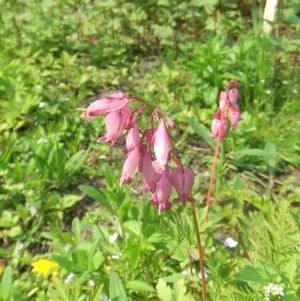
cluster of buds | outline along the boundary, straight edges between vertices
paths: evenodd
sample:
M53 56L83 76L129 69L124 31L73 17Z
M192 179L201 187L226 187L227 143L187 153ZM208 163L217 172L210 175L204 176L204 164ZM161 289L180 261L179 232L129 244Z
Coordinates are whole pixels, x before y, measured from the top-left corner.
M151 193L151 204L155 205L158 209L159 213L169 210L174 202L179 201L184 205L188 201L193 201L191 193L194 181L194 174L191 168L182 165L179 154L172 146L172 138L169 132L169 128L174 128L175 124L167 113L144 102L133 110L129 105L136 100L128 97L121 92L117 92L93 102L85 111L85 120L90 121L93 117L100 116L105 116L106 126L106 135L102 137L98 138L97 142L104 142L112 146L116 143L122 143L125 139L126 145L126 158L123 166L122 175L120 181L121 185L131 183L131 176L138 170L143 177L144 185L144 190ZM138 128L138 121L143 115L144 110L151 108L150 122L151 126L145 129ZM172 202L170 200L172 190L173 186L178 194L178 198ZM171 161L175 163L175 168L170 166Z
M214 139L218 138L218 139L222 140L226 138L227 131L228 127L228 120L230 119L231 126L233 130L235 129L238 124L240 120L240 110L237 104L238 96L238 82L234 80L230 80L228 84L228 89L220 93L219 106L218 111L214 115L212 122L211 133L211 137Z

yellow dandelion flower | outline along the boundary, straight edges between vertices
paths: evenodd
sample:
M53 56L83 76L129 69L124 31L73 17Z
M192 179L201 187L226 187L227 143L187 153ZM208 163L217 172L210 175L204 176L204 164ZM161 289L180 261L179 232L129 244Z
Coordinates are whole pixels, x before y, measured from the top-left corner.
M5 269L5 268L1 263L0 265L0 277L2 275Z
M58 270L59 266L55 261L47 259L39 259L31 264L33 268L32 271L33 272L37 273L45 277L46 277L51 274L53 275L57 275Z

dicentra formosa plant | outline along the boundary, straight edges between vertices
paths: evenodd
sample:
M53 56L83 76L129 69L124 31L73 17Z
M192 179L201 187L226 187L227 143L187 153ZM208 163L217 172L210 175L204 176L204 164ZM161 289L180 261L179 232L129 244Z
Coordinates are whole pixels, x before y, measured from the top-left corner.
M105 116L106 126L106 135L96 141L107 143L111 146L125 141L126 147L126 156L120 180L121 185L131 183L134 172L138 170L143 178L145 192L150 192L151 196L150 200L151 204L157 207L159 214L170 209L176 201L185 206L188 201L191 205L197 240L202 287L202 300L207 301L206 283L204 263L204 251L201 244L200 233L192 191L195 176L193 170L187 166L183 166L179 152L173 146L170 130L175 128L175 123L166 112L146 102L127 96L120 91L93 101L84 112L84 118L89 122L93 118L99 116ZM208 217L208 212L211 205L211 196L214 184L215 171L218 157L220 143L227 136L228 122L230 118L232 129L236 127L240 119L240 111L237 105L238 91L238 81L229 81L227 91L221 91L218 111L214 115L212 122L211 137L217 140L207 200L206 221ZM143 117L146 110L150 110L149 127L143 129L138 127L138 121ZM170 198L173 187L179 197L171 202ZM140 103L134 109L130 105L134 102ZM171 167L171 162L175 163Z

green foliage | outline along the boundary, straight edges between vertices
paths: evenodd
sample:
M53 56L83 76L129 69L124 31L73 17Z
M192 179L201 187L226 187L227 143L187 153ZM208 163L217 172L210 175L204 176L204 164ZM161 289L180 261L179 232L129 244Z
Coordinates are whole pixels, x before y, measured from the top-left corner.
M172 210L160 216L149 203L149 195L143 195L137 175L131 188L119 186L122 152L96 143L96 137L105 130L101 117L87 124L80 118L81 110L100 95L117 90L145 99L169 111L177 124L176 146L183 151L183 162L192 166L197 174L194 192L205 247L209 300L236 301L264 300L264 287L270 283L276 283L284 287L283 301L296 301L300 295L299 268L300 234L299 207L300 142L299 67L299 1L295 0L280 4L273 34L267 37L262 34L262 4L258 1L155 0L151 1L87 0L68 1L54 0L0 0L0 286L0 300L45 300L86 301L111 300L194 301L201 295L195 238L190 209L176 204ZM222 145L209 225L202 224L204 213L202 203L207 191L214 142L210 137L209 130L212 114L216 110L218 95L226 81L234 78L240 82L240 103L243 120ZM59 264L58 273L45 277L32 272L32 262L45 256ZM223 243L229 235L239 241L236 249L227 249Z

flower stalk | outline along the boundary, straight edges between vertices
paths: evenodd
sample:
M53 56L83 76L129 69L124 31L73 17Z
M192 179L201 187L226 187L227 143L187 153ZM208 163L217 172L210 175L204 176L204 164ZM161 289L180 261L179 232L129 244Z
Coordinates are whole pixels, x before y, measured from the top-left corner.
M206 281L205 268L204 251L204 247L203 249L201 241L200 230L197 216L196 209L194 203L191 202L190 205L191 207L193 220L196 233L197 245L199 260L199 265L201 277L202 291L202 299L203 301L207 301L208 300L207 295L207 288Z

